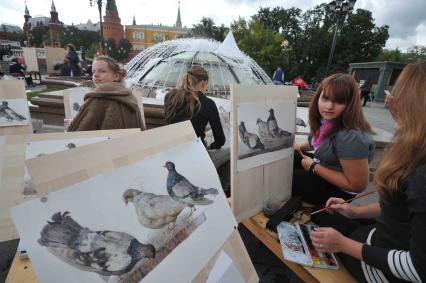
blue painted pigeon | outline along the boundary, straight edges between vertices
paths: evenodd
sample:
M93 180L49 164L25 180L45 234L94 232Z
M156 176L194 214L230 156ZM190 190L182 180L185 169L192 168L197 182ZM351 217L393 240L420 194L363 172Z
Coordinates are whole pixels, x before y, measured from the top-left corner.
M0 117L3 117L7 119L7 121L11 122L15 120L20 122L21 121L26 120L27 119L23 116L17 113L12 109L8 106L8 102L6 101L2 101L2 103L0 106Z
M198 205L208 205L214 202L204 196L208 195L218 195L218 190L214 188L205 189L195 186L191 183L183 176L176 171L175 163L169 161L163 166L168 170L167 185L167 189L168 193L172 198L176 200L187 204L191 206Z
M100 275L105 276L122 275L130 271L139 261L151 259L155 257L155 249L153 245L140 243L136 238L124 232L106 231L94 231L80 225L72 219L68 212L57 212L52 217L43 228L41 232L41 237L38 241L39 244L46 247L48 251L63 261L80 270L98 273Z
M168 224L175 222L179 214L187 207L184 203L176 201L169 195L158 195L133 189L127 189L123 194L123 198L126 204L131 201L134 204L138 220L142 226L152 229L158 229L162 228Z
M264 149L265 147L262 143L258 135L251 133L248 132L245 126L245 123L242 121L239 126L239 135L244 144L245 144L251 149Z

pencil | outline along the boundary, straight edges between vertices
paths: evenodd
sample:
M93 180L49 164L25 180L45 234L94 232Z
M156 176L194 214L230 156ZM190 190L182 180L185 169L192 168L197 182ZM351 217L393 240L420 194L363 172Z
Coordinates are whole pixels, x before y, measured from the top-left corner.
M357 195L356 197L346 200L344 203L348 203L352 202L352 201L366 196L371 194L376 193L376 191L372 191L367 193ZM310 215L311 215L325 211L329 210L331 207L332 206L328 206L311 213Z

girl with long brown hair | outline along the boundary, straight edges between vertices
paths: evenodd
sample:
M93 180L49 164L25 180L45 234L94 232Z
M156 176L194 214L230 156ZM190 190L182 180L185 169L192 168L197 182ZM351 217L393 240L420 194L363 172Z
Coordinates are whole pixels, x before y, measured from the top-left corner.
M200 137L204 143L206 125L209 123L213 132L214 142L208 147L211 149L219 149L225 142L225 137L220 119L219 113L216 105L213 100L212 100L203 94L208 84L208 74L206 70L199 66L192 66L183 77L179 87L170 91L165 97L164 103L165 109L165 121L169 124L190 120L198 137Z
M389 99L391 112L394 116L396 133L392 142L380 164L375 176L374 184L379 196L379 202L359 207L353 207L346 203L340 198L330 198L326 204L336 213L332 215L324 213L324 218L328 218L328 223L320 223L335 228L319 228L312 233L312 240L318 251L341 252L343 261L347 268L359 282L426 282L426 144L426 61L408 64L400 75ZM346 228L353 224L353 218L377 218L377 224L373 226L365 226L352 231Z
M67 131L108 130L106 129L144 128L140 111L137 100L132 94L132 91L124 86L123 82L126 72L114 59L107 56L99 56L94 59L92 67L92 78L95 89L84 96L84 103L70 125Z
M371 128L368 122L364 119L360 102L360 95L358 86L354 78L346 74L335 74L324 79L316 91L309 109L310 135L307 142L294 145L298 152L314 150L314 154L304 153L303 157L295 153L293 180L293 195L301 195L304 200L317 205L324 205L330 196L337 196L347 200L365 189L368 184L369 171L368 164L374 156L374 142L369 135Z

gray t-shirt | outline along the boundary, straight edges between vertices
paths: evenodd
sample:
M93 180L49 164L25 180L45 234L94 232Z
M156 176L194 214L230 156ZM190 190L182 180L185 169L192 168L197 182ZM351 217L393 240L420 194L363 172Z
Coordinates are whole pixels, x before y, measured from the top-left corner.
M315 150L314 157L319 160L321 165L333 170L342 172L343 170L339 159L346 160L364 159L367 158L369 162L373 159L375 148L375 143L371 136L358 130L348 129L344 129L331 136L324 139L323 143ZM309 135L308 141L311 146L312 139Z

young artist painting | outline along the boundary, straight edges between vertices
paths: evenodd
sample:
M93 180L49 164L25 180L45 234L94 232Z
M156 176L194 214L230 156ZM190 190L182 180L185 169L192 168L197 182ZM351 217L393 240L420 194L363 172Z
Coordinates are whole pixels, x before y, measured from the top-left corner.
M331 252L341 252L343 262L358 282L426 282L426 157L426 121L423 117L426 107L426 61L406 65L393 88L389 101L390 110L394 117L396 132L393 141L382 160L375 175L374 184L379 196L379 202L359 207L354 207L346 203L340 198L330 198L326 204L336 213L332 215L327 213L319 213L314 219L321 226L330 226L343 231L343 235L333 228L317 228L312 234L312 239L317 250ZM352 226L352 218L377 218L377 224L373 226L365 226L351 231L347 228Z

